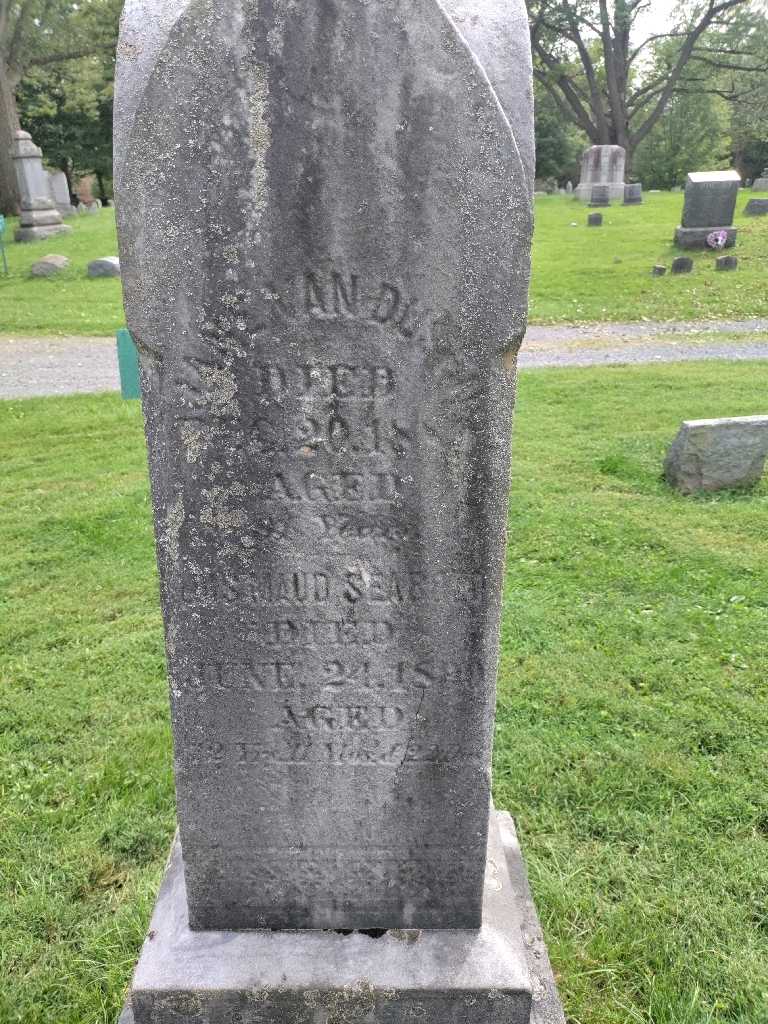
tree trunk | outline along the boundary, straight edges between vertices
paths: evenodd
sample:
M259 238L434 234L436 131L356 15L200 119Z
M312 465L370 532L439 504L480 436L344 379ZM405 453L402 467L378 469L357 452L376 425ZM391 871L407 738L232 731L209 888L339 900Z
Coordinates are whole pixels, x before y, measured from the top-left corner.
M99 170L95 171L95 175L97 182L99 194L99 197L103 205L107 198L105 190L103 175Z
M6 66L0 61L0 212L7 214L16 214L19 208L20 198L12 155L12 150L14 143L14 133L20 128L15 95L15 86Z

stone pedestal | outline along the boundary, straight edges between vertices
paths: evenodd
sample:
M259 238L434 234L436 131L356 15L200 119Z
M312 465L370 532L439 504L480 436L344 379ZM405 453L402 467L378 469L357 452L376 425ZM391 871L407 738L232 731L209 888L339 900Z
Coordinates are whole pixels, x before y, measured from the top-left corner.
M50 194L48 176L42 165L42 152L33 142L28 132L16 131L13 156L21 200L20 225L15 234L15 240L21 242L32 241L72 231L70 227L62 223L62 216Z
M624 177L626 154L624 147L613 145L590 146L582 155L580 181L575 190L576 197L585 202L591 202L592 190L595 185L607 186L609 200L624 200Z
M430 1024L559 1024L564 1021L511 817L493 813L484 883L482 926L478 929L393 930L380 933L325 931L191 931L179 839L174 844L150 927L133 980L130 998L118 1024L150 1024L183 1019L191 1024L283 1024L286 1020L309 1024L343 1010L346 1019L392 1024L415 1018Z

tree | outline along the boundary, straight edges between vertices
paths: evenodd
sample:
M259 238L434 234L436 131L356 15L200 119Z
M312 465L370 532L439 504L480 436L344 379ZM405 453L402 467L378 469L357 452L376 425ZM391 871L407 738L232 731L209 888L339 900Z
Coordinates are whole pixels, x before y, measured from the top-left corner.
M647 189L667 189L684 184L688 172L692 170L711 170L730 166L731 160L727 105L718 97L702 92L681 92L673 96L665 111L653 129L637 147L634 158L634 172Z
M107 197L106 179L112 176L112 106L114 71L114 54L104 57L100 55L72 60L54 68L37 68L28 73L16 92L21 122L44 152L47 163L62 170L66 175L70 193L72 193L74 176L96 173L102 199Z
M536 83L534 87L535 108L536 179L556 179L560 182L570 179L577 180L578 176L579 156L584 147L584 135L571 124L565 121L549 95Z
M529 0L529 21L536 79L557 105L562 116L580 127L594 144L617 144L626 148L628 172L634 150L652 130L686 80L692 81L694 67L702 72L704 92L719 72L737 64L741 73L765 67L763 57L753 45L750 0L693 0L678 5L673 26L667 32L651 34L637 44L634 39L637 19L650 5L650 0ZM674 46L663 49L670 56L666 62L654 60L654 46L662 41L674 41ZM740 39L736 48L727 32L740 21ZM722 85L718 79L714 87L717 92Z
M20 82L32 69L47 68L94 54L106 53L115 48L121 0L0 0L0 211L9 212L18 206L18 193L11 154L14 133L20 126L16 94Z

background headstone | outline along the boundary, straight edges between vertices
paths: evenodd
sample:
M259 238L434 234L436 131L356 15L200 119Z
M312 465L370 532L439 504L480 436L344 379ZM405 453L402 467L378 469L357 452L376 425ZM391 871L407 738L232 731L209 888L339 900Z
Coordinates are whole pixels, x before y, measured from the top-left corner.
M689 257L680 256L673 259L671 266L671 273L674 274L688 273L692 271L693 267L693 260Z
M626 153L622 146L602 145L589 147L582 155L580 181L575 190L575 195L583 201L590 201L594 184L607 186L610 200L622 200L624 193L624 176Z
M624 186L623 205L637 205L642 203L642 185L639 183L629 183Z
M566 193L571 194L573 193L573 185L571 181L567 181L565 188L566 192Z
M21 198L19 227L15 234L16 241L23 242L32 241L72 231L70 227L62 223L62 217L50 195L48 177L42 163L42 152L33 142L29 133L19 130L14 135L13 158L17 181Z
M732 225L741 178L735 170L706 172L692 172L687 177L681 226L676 229L675 240L681 248L707 248L707 235L718 229L726 232L727 239L724 246L730 247L735 244L737 231Z
M180 834L131 992L137 1024L164 1024L190 1016L249 1024L352 1016L366 1022L459 1020L470 1014L484 1024L530 1024L533 990L496 815L489 815L490 761L515 362L526 319L531 226L532 152L531 72L526 11L514 0L489 23L473 7L334 2L242 12L237 6L128 0L123 17L116 93L115 180L126 313L140 356L171 693ZM422 929L417 941L404 942L402 929Z
M664 276L667 269L665 265L656 265L651 269L652 276Z
M664 467L665 476L669 484L684 493L750 486L756 483L762 475L768 450L768 415L730 418L684 421L667 454Z
M715 269L718 271L725 271L736 270L738 265L738 258L733 255L724 255L717 258L715 262Z
M609 206L611 201L611 195L609 186L605 185L593 185L591 189L591 195L589 205L591 207L602 207Z
M603 222L603 215L600 213L592 213L588 214L587 221L587 226L602 226Z
M50 196L63 218L64 217L73 216L77 212L74 206L72 205L66 176L63 171L47 171Z
M756 199L754 198L749 200L744 209L744 214L748 216L761 216L768 215L768 199Z
M752 188L753 191L768 191L768 167L765 167L760 176L753 181Z

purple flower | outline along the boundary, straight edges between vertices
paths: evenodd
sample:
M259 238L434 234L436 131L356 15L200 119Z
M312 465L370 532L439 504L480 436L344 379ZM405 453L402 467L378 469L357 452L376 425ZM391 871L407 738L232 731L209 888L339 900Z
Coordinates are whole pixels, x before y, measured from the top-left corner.
M728 239L727 231L721 230L716 230L707 235L706 242L709 247L713 249L723 249L725 246Z

